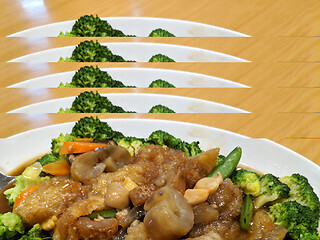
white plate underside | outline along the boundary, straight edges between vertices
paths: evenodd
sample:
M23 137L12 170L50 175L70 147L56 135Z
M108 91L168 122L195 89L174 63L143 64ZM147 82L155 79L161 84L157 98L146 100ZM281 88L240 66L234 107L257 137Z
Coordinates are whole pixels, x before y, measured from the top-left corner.
M135 35L139 37L146 37L150 34L152 30L159 28L165 29L178 37L249 37L251 36L227 29L206 24L189 21L171 19L159 18L137 17L107 17L102 19L107 20L112 27L121 31L128 35ZM9 35L9 37L57 37L62 32L70 32L76 20L70 20L72 21L67 21L49 24L28 29Z
M148 62L153 55L161 53L173 59L177 62L250 62L248 61L234 56L204 49L179 45L135 42L114 42L112 43L100 43L100 44L108 47L112 52L114 54L122 56L126 60L133 60L137 62ZM26 55L13 59L7 62L58 62L61 56L62 58L71 57L72 53L76 46L76 45L51 49Z
M178 88L195 88L193 87L202 88L244 88L248 86L232 81L203 74L175 70L143 68L101 68L102 71L106 71L115 80L119 80L126 85L135 86L141 88L147 88L152 81L159 79L165 80L172 84ZM71 81L76 71L68 71L70 72L65 72L47 75L23 81L7 87L11 88L57 88L61 82L64 84Z
M226 155L237 146L241 147L243 152L241 160L241 163L263 173L271 173L279 177L289 175L293 173L300 173L308 178L316 193L320 196L320 183L319 179L320 173L320 167L315 164L304 157L278 144L266 139L255 139L220 129L200 125L181 122L162 120L140 119L105 119L114 130L121 131L124 135L140 137L148 137L152 131L160 129L164 130L185 141L200 141L201 148L205 150L210 148L217 147L221 149L220 153ZM64 123L40 128L24 132L5 139L0 139L0 149L3 159L0 163L0 171L4 173L9 173L25 162L40 156L50 151L51 139L59 136L60 133L70 133L74 123ZM32 118L32 115L26 116Z
M134 111L138 113L147 113L154 106L160 104L168 107L178 113L249 113L241 109L218 103L194 98L170 95L158 94L132 93L116 93L106 94L102 93L101 96L107 97L114 105L120 106L127 111ZM11 111L8 113L57 113L61 107L64 109L72 107L72 102L75 100L76 96L71 97L61 98L41 102L29 105Z

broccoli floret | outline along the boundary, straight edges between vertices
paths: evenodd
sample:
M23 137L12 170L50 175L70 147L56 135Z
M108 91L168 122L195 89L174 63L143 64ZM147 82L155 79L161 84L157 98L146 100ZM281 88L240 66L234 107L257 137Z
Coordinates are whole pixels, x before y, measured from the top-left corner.
M255 199L254 203L256 208L260 208L261 207L265 204L279 199L286 198L289 196L289 192L290 190L288 186L280 181L279 178L271 174L266 174L261 177L260 182L260 191L259 196Z
M40 224L35 224L26 234L22 236L19 240L42 240L43 238L42 239L41 234L42 228L41 230Z
M78 87L85 88L118 88L130 88L135 86L128 86L124 85L121 81L115 80L106 72L105 71L101 71L98 67L94 68L93 66L86 66L81 68L77 71L73 77L71 82L66 84L60 83L59 87L62 88L67 88L65 87L72 88Z
M175 37L175 35L166 30L160 28L153 30L149 35L149 37Z
M174 60L167 56L162 54L157 54L153 56L152 56L149 61L150 62L175 62Z
M91 91L86 91L77 96L75 100L73 101L71 109L67 108L66 110L60 110L59 112L66 112L87 113L128 113L131 111L125 111L122 107L114 105L113 105L111 101L106 97L101 96L98 92L95 93Z
M161 79L156 79L158 80L155 80L147 87L152 88L175 88L175 86L170 83L166 81Z
M312 211L309 207L301 205L301 204L295 201L287 201L283 203L277 203L271 206L269 210L269 214L275 223L284 227L288 230L288 235L293 239L311 239L306 236L318 236L317 230L318 224L318 218Z
M86 15L81 17L74 23L71 33L68 32L64 33L66 34L60 33L59 37L63 36L66 37L129 37L132 35L125 35L122 31L112 28L112 27L107 21L103 20L101 20L96 14L96 18L92 15Z
M149 111L149 113L174 113L176 112L171 109L165 106L158 104L160 105L156 105L152 107Z
M58 156L61 150L63 144L67 141L74 141L72 140L76 137L72 134L65 134L65 135L61 133L58 138L53 138L51 142L51 151L54 155Z
M171 148L175 148L179 144L183 141L182 140L178 138L176 138L167 132L161 130L157 130L157 131L152 132L148 138L146 139L149 143L162 146L167 146Z
M121 146L127 149L131 155L132 156L133 156L139 151L141 147L147 144L145 140L146 139L141 138L131 137L124 137L117 142L119 146Z
M63 61L72 62L127 62L122 57L118 55L114 55L109 49L107 46L102 46L99 42L95 42L91 41L84 41L79 44L73 51L71 57L66 59L60 58L59 62L65 62Z
M16 239L19 235L24 233L25 229L24 230L23 219L18 214L10 212L4 214L0 214L0 240L5 240Z
M192 157L197 155L203 152L200 148L199 146L199 142L197 141L190 143L188 143L184 141L182 141L175 147L171 147L180 150L186 153L188 157Z
M232 176L231 179L235 185L236 184L240 189L242 189L245 194L255 196L253 197L257 197L260 193L260 177L257 173L249 171L245 169L241 169L236 171L235 172Z
M179 138L176 138L167 132L161 130L157 130L157 131L152 132L148 138L146 139L147 143L152 144L163 146L166 146L171 148L180 150L184 152L190 157L195 156L201 153L202 151L199 146L199 142L195 142L189 143L183 141Z
M75 125L72 130L72 135L73 135L77 138L92 138L96 141L107 140L112 139L123 136L121 133L113 131L111 127L105 122L100 121L98 118L88 117L84 117L79 120Z
M318 217L320 214L320 204L318 196L314 192L312 187L309 183L307 178L297 173L290 176L283 177L279 179L282 182L288 185L290 189L289 198L285 200L292 201L296 201L301 204L305 206L308 206Z
M45 155L41 157L42 158L36 160L36 162L38 162L43 166L50 163L55 162L60 159L59 158L57 155L51 154L45 154Z
M78 113L76 111L71 109L72 108L65 108L67 109L60 108L58 112L59 113Z
M9 189L4 192L8 200L10 205L13 205L15 200L19 195L21 192L29 188L37 185L41 183L50 179L50 177L40 177L40 173L42 172L42 167L40 163L36 162L25 169L21 175L15 177L15 185L14 187Z

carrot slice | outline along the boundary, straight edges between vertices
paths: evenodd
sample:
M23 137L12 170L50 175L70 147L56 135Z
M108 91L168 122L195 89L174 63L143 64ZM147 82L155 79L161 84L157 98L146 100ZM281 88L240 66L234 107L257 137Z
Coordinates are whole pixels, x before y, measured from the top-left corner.
M104 143L82 142L64 142L64 143L59 154L62 155L67 154L82 153L92 151L98 148L108 146L108 144Z
M66 158L62 158L54 162L50 163L43 166L43 170L42 171L50 174L53 175L57 176L66 175L70 173L70 166Z
M36 190L39 186L40 185L35 185L37 186L34 186L23 191L22 191L16 199L14 203L13 209L14 209L20 205L22 201L24 201L28 195L29 195Z
M95 140L92 138L74 138L73 141L76 142L92 142Z

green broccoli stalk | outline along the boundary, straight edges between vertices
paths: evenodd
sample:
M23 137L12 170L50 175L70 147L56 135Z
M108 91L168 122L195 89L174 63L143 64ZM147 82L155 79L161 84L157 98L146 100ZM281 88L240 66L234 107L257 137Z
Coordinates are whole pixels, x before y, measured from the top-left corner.
M36 162L38 162L43 166L47 164L55 162L61 158L55 154L45 154L45 155L41 157L42 158L36 160Z
M98 67L94 68L93 66L86 66L79 69L72 78L72 81L69 83L60 83L59 88L99 88L131 88L135 86L128 86L124 85L121 81L115 80L106 72L105 71L101 71Z
M65 34L61 32L59 36L60 37L130 37L133 35L125 35L122 31L112 28L112 27L107 21L103 20L101 20L96 14L96 18L92 15L84 15L77 20L73 26L71 32L66 32Z
M318 196L314 192L312 187L309 183L307 178L297 173L290 176L283 177L279 179L282 182L288 185L290 189L289 195L288 199L285 200L290 201L296 201L301 204L308 207L318 216L320 215L320 204Z
M175 113L175 111L165 106L158 104L160 105L156 105L151 108L148 113Z
M59 61L60 62L127 62L122 57L118 55L114 55L109 49L107 46L102 46L99 42L95 42L91 41L84 41L82 42L73 50L72 55L70 58L63 59L62 56Z
M24 230L23 219L18 214L10 212L4 214L0 214L0 240L5 240L16 239L19 235L24 233L25 229Z
M150 58L149 62L175 62L174 60L167 56L162 54L157 54L155 55L154 55Z
M158 80L155 80L152 82L151 83L148 87L151 88L175 88L175 86L170 83L166 81L161 79L156 79Z
M288 186L280 181L277 177L271 174L266 174L261 177L260 184L260 191L259 195L254 201L255 208L259 208L263 206L264 204L280 199L286 198L289 196L289 192L290 190Z
M6 196L10 205L13 205L16 199L22 191L23 191L29 188L37 185L41 183L50 179L50 177L40 177L40 173L42 172L42 167L40 163L36 162L25 169L21 175L15 177L15 186L5 191L4 193Z
M269 214L275 223L275 224L280 225L284 227L289 231L287 235L294 239L319 239L317 230L318 224L318 216L315 215L309 207L304 206L299 203L295 201L287 201L283 203L277 203L271 206L269 210Z
M124 137L117 142L119 146L121 146L125 148L129 151L130 155L133 156L139 151L142 146L147 145L146 140L142 138L130 137Z
M175 37L175 35L166 30L160 28L153 30L149 35L149 37Z
M255 196L253 197L257 197L260 193L260 177L257 173L249 171L245 169L241 169L236 171L235 172L231 177L231 179L235 185L236 184L240 189L242 189L245 194Z
M40 224L35 224L29 231L20 238L18 239L21 240L42 240L43 238L41 236L42 228L41 230Z
M71 108L67 108L66 110L60 109L59 113L67 113L71 112L80 113L129 113L132 111L125 111L122 107L114 105L113 105L111 101L106 97L101 96L98 92L95 93L91 91L85 91L76 97L76 98L73 102Z

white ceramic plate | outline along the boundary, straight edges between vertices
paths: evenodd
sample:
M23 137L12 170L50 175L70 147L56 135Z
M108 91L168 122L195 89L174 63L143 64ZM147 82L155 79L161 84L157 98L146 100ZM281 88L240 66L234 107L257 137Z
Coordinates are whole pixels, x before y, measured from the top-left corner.
M101 68L102 71L106 71L115 80L119 80L126 85L136 86L140 88L147 88L152 81L159 79L165 80L179 88L193 88L195 87L200 88L204 87L206 88L210 87L215 88L241 88L250 87L245 85L225 79L202 74L190 72L173 70L152 68ZM76 71L69 71L60 73L52 74L28 80L7 87L10 88L26 88L30 87L35 88L57 88L61 82L64 83L71 82L72 78Z
M194 98L170 95L158 94L134 93L112 93L110 94L100 94L105 97L106 97L114 104L120 106L127 111L134 111L138 113L146 113L155 105L161 104L170 108L177 113L249 113L241 109L218 103ZM70 108L76 96L71 97L61 98L40 102L22 107L9 112L10 113L57 113L62 106L63 109Z
M248 61L234 56L204 49L179 45L153 43L131 42L114 42L112 43L100 43L100 44L108 47L112 52L114 54L122 56L125 60L133 60L139 62L148 62L153 55L161 53L168 56L178 62L250 62ZM71 57L72 53L76 46L76 45L51 49L30 54L10 60L9 62L58 62L61 56L62 58Z
M129 35L135 35L139 37L146 37L150 34L152 30L159 28L165 29L172 33L178 37L249 37L251 36L227 29L206 24L188 21L171 19L140 17L108 17L106 18L100 18L108 21L113 28L118 29ZM10 37L57 37L62 32L70 32L76 20L67 21L49 24L25 30L24 30L8 36Z
M140 137L148 137L152 131L160 129L164 130L181 139L187 141L200 141L201 148L205 150L210 148L217 147L221 148L221 154L226 155L237 146L241 147L243 152L241 163L263 173L272 173L277 176L291 175L293 173L300 173L308 178L316 193L320 196L320 183L319 179L320 173L320 167L315 164L304 157L278 144L266 139L255 139L220 129L200 125L181 122L162 120L140 119L105 119L114 130L120 131L126 135ZM59 136L60 133L70 133L74 123L64 123L40 128L18 134L5 139L0 139L0 148L1 154L0 171L4 173L9 173L27 161L40 156L50 151L51 139Z

